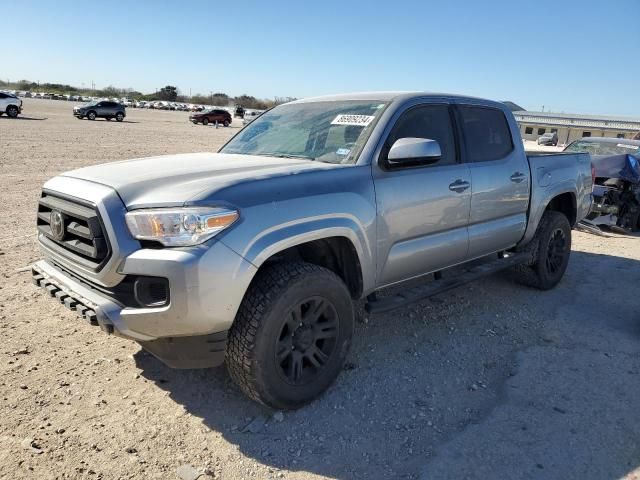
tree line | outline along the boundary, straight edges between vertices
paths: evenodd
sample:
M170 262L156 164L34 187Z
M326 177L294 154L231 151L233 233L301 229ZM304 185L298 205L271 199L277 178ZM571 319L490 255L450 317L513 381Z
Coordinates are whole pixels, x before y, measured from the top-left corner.
M274 97L274 99L261 99L245 94L233 97L221 92L206 94L198 93L189 97L181 93L179 89L175 86L168 85L152 93L146 94L130 88L118 88L111 85L101 89L94 89L74 86L66 84L33 82L29 80L22 80L15 82L8 82L0 80L0 88L21 91L41 92L62 95L81 95L103 97L115 97L120 98L124 97L134 100L157 101L165 101L213 105L220 106L241 105L246 108L253 109L265 109L295 99L291 97Z

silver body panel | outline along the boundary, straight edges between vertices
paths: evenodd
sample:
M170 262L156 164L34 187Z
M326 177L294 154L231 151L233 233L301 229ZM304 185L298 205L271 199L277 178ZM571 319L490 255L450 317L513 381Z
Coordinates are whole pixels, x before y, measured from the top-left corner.
M518 125L512 115L505 115L508 121L513 141L513 150L504 158L486 162L468 163L471 177L471 202L469 222L469 258L475 258L512 247L522 239L526 228L530 194L530 176L528 163L520 137ZM471 99L454 102L459 105L486 105L481 101ZM506 107L501 108L506 113Z
M363 295L387 286L530 241L549 200L561 193L571 193L576 200L578 221L588 213L591 183L588 155L556 155L527 159L512 114L500 103L464 97L417 93L375 93L320 98L316 100L365 99L389 101L355 165L326 164L304 160L205 153L155 157L88 167L70 172L46 182L45 189L85 199L96 205L104 222L113 252L107 264L98 272L88 271L43 246L47 273L75 288L85 288L81 282L53 266L56 262L87 281L106 286L116 285L128 274L168 277L172 299L167 307L141 309L121 308L104 298L102 312L122 335L142 341L162 337L201 335L228 330L254 274L272 255L297 244L328 237L344 237L353 244L361 267ZM397 118L411 105L469 103L502 109L510 123L515 149L506 159L476 164L433 165L423 168L386 171L377 163L384 142ZM184 205L229 206L239 209L240 218L232 227L197 247L145 249L128 232L124 220L125 211L143 208ZM449 184L457 180L468 182L471 187L461 192L450 191ZM518 183L510 178L518 172L524 176Z

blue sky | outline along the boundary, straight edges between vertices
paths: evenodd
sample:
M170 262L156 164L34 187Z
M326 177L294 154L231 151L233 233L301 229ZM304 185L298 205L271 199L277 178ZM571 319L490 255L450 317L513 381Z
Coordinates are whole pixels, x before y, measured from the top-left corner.
M26 79L83 85L130 87L147 92L168 84L175 85L185 94L224 91L231 95L250 94L259 97L290 96L301 97L341 92L381 90L425 90L467 94L501 100L511 100L532 111L541 109L576 113L613 114L640 117L640 0L538 0L358 1L252 1L76 1L0 0L3 12L14 11L14 21L3 23L3 58L0 75L3 80Z

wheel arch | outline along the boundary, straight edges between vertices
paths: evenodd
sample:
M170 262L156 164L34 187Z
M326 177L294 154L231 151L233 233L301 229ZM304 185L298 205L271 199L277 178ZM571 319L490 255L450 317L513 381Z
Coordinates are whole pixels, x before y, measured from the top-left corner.
M348 288L352 298L357 299L361 297L363 292L363 280L361 263L354 245L346 236L331 236L308 241L285 248L268 257L258 268L263 268L275 262L302 261L324 267L330 270L340 277Z
M576 190L571 185L565 184L557 184L553 188L544 190L538 194L534 193L531 198L531 205L528 218L528 224L523 238L517 246L522 247L530 242L534 236L544 212L548 210L554 211L558 211L566 215L572 228L574 227L578 219L578 207Z
M372 255L367 243L364 231L353 224L353 220L344 217L338 218L314 220L308 223L289 225L266 233L256 238L241 254L258 269L269 263L297 259L322 266L334 272L345 282L353 298L359 298L373 287Z
M550 199L547 203L545 210L557 211L564 214L569 221L571 227L575 227L577 216L577 205L575 193L568 191L557 195Z

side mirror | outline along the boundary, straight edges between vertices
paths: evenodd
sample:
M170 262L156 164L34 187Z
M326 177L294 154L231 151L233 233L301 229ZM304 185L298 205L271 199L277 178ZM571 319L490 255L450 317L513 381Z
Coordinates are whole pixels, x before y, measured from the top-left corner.
M438 142L431 139L409 137L407 138L401 138L395 141L388 153L387 158L388 164L391 168L396 167L426 165L435 163L441 159L441 150Z

